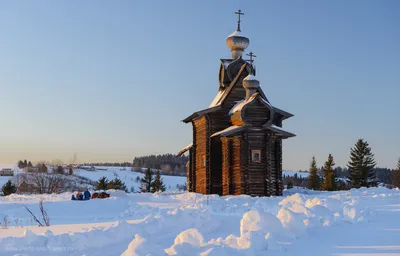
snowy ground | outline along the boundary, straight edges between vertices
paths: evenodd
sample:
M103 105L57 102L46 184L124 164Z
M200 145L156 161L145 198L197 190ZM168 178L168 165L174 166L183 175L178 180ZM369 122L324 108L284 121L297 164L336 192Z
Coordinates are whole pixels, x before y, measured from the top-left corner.
M137 177L142 178L144 174L132 171L130 167L98 167L105 170L101 170L91 171L79 169L74 170L74 174L88 178L94 181L98 180L104 176L109 180L116 178L120 179L125 183L128 190L130 191L130 188L133 187L135 191L139 191L140 187L140 183L136 179ZM178 176L171 176L161 175L167 190L177 190L176 186L179 185L183 186L186 182L186 177Z
M98 166L99 170L92 171L81 169L75 169L73 174L87 178L93 181L98 181L101 177L105 176L109 180L116 178L121 179L126 185L129 192L133 186L135 192L140 190L140 182L136 181L137 177L142 178L144 174L132 171L130 167L106 167ZM184 186L186 183L186 177L178 176L173 176L161 175L167 190L168 191L177 191L177 185ZM0 176L0 189L8 180L12 180L14 183L18 183L17 179L17 175L20 170L16 165L8 164L0 164L0 170L4 168L9 168L13 169L15 173L15 177L4 176Z
M206 196L193 193L173 194L127 194L119 192L111 192L112 198L86 201L69 201L71 194L47 195L42 196L52 224L50 227L20 227L26 225L33 225L29 215L23 206L27 206L37 214L39 196L14 195L0 198L0 220L8 219L8 228L0 229L0 255L168 255L326 255L359 256L374 255L387 256L400 255L400 191L383 188L363 189L335 192L318 192L296 189L285 191L285 197L262 198L243 196Z

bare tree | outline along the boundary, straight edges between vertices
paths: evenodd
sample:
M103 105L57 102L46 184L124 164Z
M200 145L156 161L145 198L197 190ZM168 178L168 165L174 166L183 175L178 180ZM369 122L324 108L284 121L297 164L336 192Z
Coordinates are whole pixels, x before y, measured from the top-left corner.
M40 213L41 211L43 221L46 226L50 226L50 219L47 213L47 212L44 207L43 201L41 198L40 203Z
M41 227L46 226L50 226L50 219L47 213L47 212L44 207L43 199L41 199L39 205L42 221L40 221L38 217L36 217L30 209L26 206L24 206L26 210L30 213L33 218L38 224Z
M63 175L58 174L54 173L52 174L42 173L38 173L34 175L33 176L34 182L36 186L38 193L41 194L45 193L49 194L58 192L57 190L60 188L63 183L64 177L63 179Z

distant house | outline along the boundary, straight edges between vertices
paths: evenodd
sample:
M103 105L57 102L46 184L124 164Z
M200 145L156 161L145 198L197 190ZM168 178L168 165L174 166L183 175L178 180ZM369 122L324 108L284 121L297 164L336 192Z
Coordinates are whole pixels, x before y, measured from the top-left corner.
M0 176L14 176L14 171L12 169L8 168L3 168L5 169L0 170Z
M28 182L24 180L19 184L17 189L17 193L36 193L38 190L35 184L31 183Z

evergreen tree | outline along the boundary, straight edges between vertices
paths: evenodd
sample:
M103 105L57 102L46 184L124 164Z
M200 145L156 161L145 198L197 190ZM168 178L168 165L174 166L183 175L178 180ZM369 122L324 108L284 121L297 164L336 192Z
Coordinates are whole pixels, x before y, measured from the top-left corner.
M398 160L397 169L393 171L393 175L392 182L394 186L400 188L400 157Z
M47 166L43 163L39 163L38 166L38 172L42 173L46 173L48 170Z
M32 168L33 166L31 162L32 161L29 161L27 167Z
M69 170L69 175L73 175L73 169L71 167Z
M150 168L148 168L145 173L145 175L141 180L142 183L145 184L146 188L146 190L142 192L151 192L151 188L153 181L153 174Z
M376 186L377 181L376 180L376 171L374 168L376 164L375 160L368 143L362 139L359 139L355 145L351 150L350 156L350 160L348 164L349 172L349 180L351 183L353 188L358 188L362 186L370 187L371 186Z
M107 189L123 190L123 191L127 192L127 189L125 183L120 180L119 178L115 178L115 179L110 181L107 185Z
M25 169L28 165L27 160L25 159L23 163Z
M106 190L108 185L108 181L106 177L102 176L104 177L102 177L96 182L95 186L95 190Z
M159 192L159 191L164 192L166 190L165 186L161 177L160 171L158 169L155 174L155 178L153 182L152 183L151 191L152 193Z
M2 191L5 196L15 193L16 193L17 189L15 185L10 181L12 180L8 180L4 185L3 184Z
M291 180L289 180L287 184L287 188L286 186L287 189L292 189L293 188L293 184Z
M22 169L23 167L24 169L24 164L20 159L18 162L18 168Z
M318 170L315 157L313 156L310 166L308 180L308 188L311 189L316 190L320 188L320 181L318 174L317 175Z
M322 185L322 188L323 190L332 191L336 189L336 175L333 169L334 164L335 165L333 157L331 154L329 154L328 159L325 163L323 170L324 176L324 181Z
M60 174L66 174L64 172L64 168L61 166L57 166L56 170L55 168L55 173Z

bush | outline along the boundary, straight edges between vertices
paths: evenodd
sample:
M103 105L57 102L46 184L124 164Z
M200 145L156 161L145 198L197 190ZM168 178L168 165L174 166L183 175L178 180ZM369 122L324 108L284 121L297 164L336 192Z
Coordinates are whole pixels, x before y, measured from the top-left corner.
M10 181L12 180L8 180L7 183L4 184L2 188L2 191L5 196L15 193L16 193L17 189L17 187Z
M54 172L58 174L66 174L64 172L64 168L61 166L57 166L57 167Z
M107 178L103 176L103 177L99 179L96 183L94 188L96 189L94 190L106 190L108 186L108 182Z
M126 192L128 192L128 191L124 182L123 182L118 178L116 178L112 180L108 183L107 188L107 189L122 190Z

